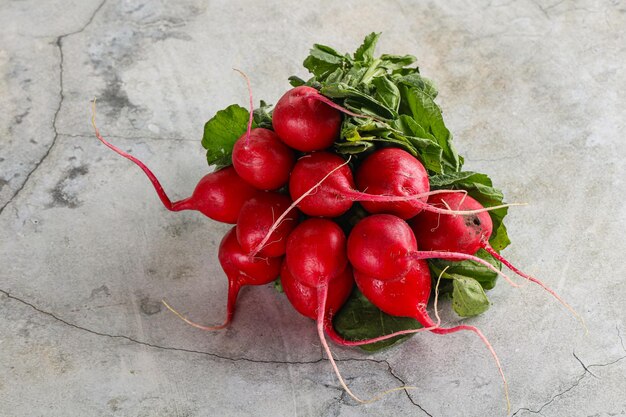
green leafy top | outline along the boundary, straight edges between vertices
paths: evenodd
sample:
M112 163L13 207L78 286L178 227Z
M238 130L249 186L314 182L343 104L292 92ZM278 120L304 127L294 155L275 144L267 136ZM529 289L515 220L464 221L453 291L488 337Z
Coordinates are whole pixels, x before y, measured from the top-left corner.
M315 44L303 64L314 76L307 81L292 76L290 80L293 86L306 84L318 88L322 94L336 101L353 112L375 117L371 119L345 117L340 140L336 144L337 153L358 154L383 145L401 147L419 158L431 173L438 174L460 171L463 161L454 148L451 134L444 124L441 110L434 101L437 91L432 82L420 75L418 67L410 67L417 59L411 55L394 55L384 54L376 58L374 52L380 33L370 33L354 54L341 54L329 46Z

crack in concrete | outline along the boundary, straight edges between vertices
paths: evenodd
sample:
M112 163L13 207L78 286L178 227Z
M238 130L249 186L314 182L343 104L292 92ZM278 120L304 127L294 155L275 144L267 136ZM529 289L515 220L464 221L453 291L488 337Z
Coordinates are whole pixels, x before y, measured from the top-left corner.
M206 356L221 360L232 362L244 362L261 364L284 365L312 365L327 361L323 356L318 359L306 361L261 360L243 357L230 357L210 352L191 349L159 345L139 340L129 336L117 334L110 334L90 329L68 321L48 311L41 309L32 303L14 295L0 288L0 294L4 294L7 298L18 302L31 308L37 312L53 319L67 326L96 336L122 340L143 346L161 350L195 354ZM577 387L588 373L600 379L588 369L594 367L604 367L612 365L626 359L626 355L606 363L585 365L581 359L573 352L574 358L580 363L584 370L582 374L578 376L571 386L558 393L536 410L525 407L519 408L512 417L523 411L539 415L543 409L565 394ZM345 359L336 359L337 362L370 362L378 364L385 364L389 373L405 387L405 381L397 375L388 361L368 358L347 358ZM429 417L434 417L411 397L406 388L405 393L410 402ZM626 353L626 349L618 327L617 332L622 348ZM348 405L344 396L343 389L339 400L344 404ZM339 387L332 387L328 388L342 389Z
M390 375L405 387L408 389L403 390L411 403L418 408L428 416L434 417L429 413L409 395L408 390L410 388L402 378L396 374L388 360L384 359L376 360L378 359L364 358L351 358L347 359L334 359L338 362L346 361L367 362L372 362L378 364L385 364ZM343 404L349 406L353 406L355 402L347 400L347 392L341 387L337 385L323 384L326 388L332 388L341 391L338 401ZM345 381L348 382L355 378L345 377Z
M603 364L594 364L588 365L588 368L595 367L604 367L613 365L625 359L626 359L626 355L621 357L620 357L610 362Z
M599 378L592 372L588 369L588 368L583 362L575 353L574 350L572 353L575 359L580 363L584 370L590 374L597 379Z
M37 312L74 329L83 331L96 336L122 340L136 344L156 349L202 355L211 357L217 359L232 362L245 362L262 364L287 365L308 365L317 364L328 360L323 357L314 360L302 361L266 360L241 357L231 357L218 354L212 352L183 348L159 345L152 343L139 340L129 336L118 334L110 334L88 328L68 321L51 312L45 310L26 300L12 294L4 289L0 289L0 294L4 294L7 298L18 302L31 308ZM368 358L347 358L343 359L336 359L337 362L366 362L389 365L386 360L379 360Z
M346 359L334 359L338 362L352 361L361 362L372 362L378 364L382 364L386 365L388 371L391 376L401 383L403 387L409 388L403 379L397 375L388 361L384 359L379 360L368 358L350 358ZM359 404L348 396L347 392L340 386L335 384L322 384L324 387L340 391L340 394L337 400L340 404L352 407ZM422 411L428 416L433 417L433 416L411 398L408 394L407 389L404 390L408 398L411 403ZM354 377L343 377L347 384L348 383L355 379Z
M549 401L544 404L537 410L532 410L528 408L524 407L520 408L516 412L512 414L512 417L516 416L519 412L523 411L527 411L534 414L540 414L543 409L550 404L560 397L577 387L582 380L586 376L587 372L585 372L580 376L579 376L573 384L568 388L552 397Z
M414 401L414 400L410 394L408 389L404 389L404 392L411 403L418 408L429 417L434 417L430 413L425 410L421 405ZM391 375L400 382L403 386L407 385L403 379L401 378L396 374L388 361L384 361L387 363L388 369Z
M152 343L139 340L129 336L117 334L110 334L90 329L68 321L51 312L45 310L26 300L12 294L4 289L0 289L0 294L4 294L8 299L13 300L31 308L35 311L67 326L77 330L83 331L96 336L122 340L143 346L161 350L195 354L206 356L216 359L227 361L235 363L240 362L277 365L312 365L327 361L327 359L321 354L319 359L307 361L291 361L269 360L262 360L243 357L230 357L210 352L191 349L159 345ZM383 359L379 360L370 358L347 358L343 359L334 359L338 362L366 362L386 365L389 374L404 386L407 385L403 379L397 375L389 362ZM328 388L336 389L341 391L338 401L345 405L352 406L346 399L346 392L339 386L321 384ZM429 417L434 417L428 412L410 396L407 389L403 390L411 403ZM350 377L345 379L349 381Z
M594 364L586 365L578 358L574 352L573 353L574 358L584 367L584 372L579 376L576 379L571 386L556 394L548 401L536 410L532 410L526 407L519 408L512 416L513 417L522 411L526 411L535 414L540 414L543 409L552 403L557 399L577 387L587 374L590 374L598 379L601 379L591 372L588 368L595 367L603 367L610 366L623 360L626 359L626 355L609 362L601 364ZM626 348L623 343L619 328L616 326L618 337L625 352L626 352Z
M324 361L324 358L308 361L287 361L265 360L260 360L242 357L236 358L225 356L210 352L191 349L157 345L153 343L142 341L129 336L117 334L110 334L95 330L90 329L85 327L68 321L48 311L41 309L32 303L14 295L5 290L0 289L0 293L4 294L8 298L28 306L34 310L59 322L65 325L97 336L123 340L144 346L157 349L204 355L223 360L233 362L247 362L267 364L279 364L300 365L315 364Z
M63 39L82 32L92 23L96 15L104 5L107 0L102 0L98 7L94 11L86 23L78 30L61 35L57 37L54 43L59 51L59 102L54 114L52 122L52 128L54 132L54 136L50 145L42 157L35 164L25 177L22 183L4 205L0 209L0 216L6 207L13 202L24 188L33 174L47 158L56 144L57 140L60 135L57 129L57 120L65 97L64 92L63 78L64 70L64 57L62 43Z

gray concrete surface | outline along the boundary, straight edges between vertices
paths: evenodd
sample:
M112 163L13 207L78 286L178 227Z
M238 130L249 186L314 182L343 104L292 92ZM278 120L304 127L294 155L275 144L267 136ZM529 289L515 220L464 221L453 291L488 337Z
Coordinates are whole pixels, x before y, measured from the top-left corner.
M352 389L364 397L403 384L418 387L363 407L345 397L321 352L313 324L292 311L286 300L269 286L245 290L240 297L239 313L230 331L207 333L190 328L159 306L164 296L198 321L213 323L222 320L226 282L216 260L216 246L227 227L192 213L170 213L162 208L150 185L138 168L104 148L91 134L89 99L99 97L99 126L109 139L147 161L173 197L187 196L207 169L199 141L204 122L217 110L233 102L246 105L245 87L233 66L249 73L256 97L273 102L285 91L289 74L306 75L300 63L314 41L351 52L369 31L384 31L378 51L416 54L423 72L437 82L445 118L470 169L489 172L511 201L527 201L530 206L511 210L508 223L514 243L505 254L552 286L588 320L588 337L562 307L534 285L514 290L501 282L490 294L493 305L485 315L466 321L481 328L499 352L510 386L515 416L626 416L626 302L624 250L626 230L625 181L626 4L622 1L416 1L274 2L189 0L180 2L116 1L5 1L0 2L0 333L0 416L492 416L505 414L501 382L486 349L472 335L419 336L395 348L370 356L353 349L333 348ZM447 313L446 324L460 321Z

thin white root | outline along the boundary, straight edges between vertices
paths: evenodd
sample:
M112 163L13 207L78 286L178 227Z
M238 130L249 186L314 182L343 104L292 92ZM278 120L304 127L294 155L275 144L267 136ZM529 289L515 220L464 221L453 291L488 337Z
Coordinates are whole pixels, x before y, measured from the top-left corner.
M507 416L511 411L511 405L510 401L508 384L501 364L499 359L494 349L486 337L478 328L472 326L470 327L474 327L474 332L478 335L489 350L496 363L503 382L506 402L507 408Z
M436 327L440 327L441 321L441 319L438 310L438 306L439 286L440 282L443 275L449 267L450 266L447 266L439 273L435 288L434 310L434 313L437 320L436 323Z
M541 287L550 294L566 308L570 311L573 316L581 323L586 335L588 334L588 328L585 321L582 316L553 290L540 280L530 275L525 273L513 265L505 258L501 255L487 242L483 242L482 247L485 250L496 259L503 263L506 267L529 282L533 282Z
M359 403L364 404L369 404L377 401L389 394L398 391L413 389L418 389L418 387L410 386L398 387L387 390L367 400L364 400L354 394L349 388L342 377L325 337L324 330L325 310L328 291L328 284L318 287L318 297L319 307L317 323L317 329L320 340L333 369L342 387L349 396Z
M509 276L495 267L487 261L472 255L457 252L437 251L417 251L409 255L415 259L446 259L456 261L461 260L470 260L481 264L501 276L513 287L519 287L520 285L511 280Z
M248 144L250 139L250 135L253 121L253 113L254 109L253 98L250 80L246 73L238 69L234 68L232 69L239 73L245 79L249 96L249 117L246 134L246 139L245 143Z
M454 215L469 215L492 211L497 209L516 206L525 206L529 204L525 203L508 203L506 204L498 205L494 206L486 207L480 209L470 210L454 210L450 209L449 205L445 204L448 208L443 209L432 206L422 208L426 211L443 214Z
M163 305L180 319L186 323L190 325L199 329L208 331L219 330L226 328L230 323L230 319L227 318L223 324L216 326L206 326L198 324L190 320L177 311L172 307L163 299L161 301Z

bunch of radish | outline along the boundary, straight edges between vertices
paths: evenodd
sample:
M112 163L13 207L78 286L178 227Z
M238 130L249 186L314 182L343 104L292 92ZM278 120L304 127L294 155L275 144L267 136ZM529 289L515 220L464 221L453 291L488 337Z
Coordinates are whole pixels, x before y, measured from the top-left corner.
M502 221L508 206L486 175L461 171L463 160L457 155L434 100L436 91L431 83L419 75L419 69L407 67L415 60L411 55L372 57L378 34L371 34L353 55L341 54L326 46L316 44L304 64L314 75L308 82L292 76L292 88L280 98L272 110L264 102L254 111L250 91L250 110L232 104L206 123L203 141L209 164L217 168L199 181L191 197L172 203L153 174L141 161L104 140L96 127L96 136L112 150L136 163L148 176L165 207L170 211L195 210L214 220L234 225L222 239L217 256L229 282L225 322L204 327L180 315L190 325L207 330L225 329L233 319L238 293L243 285L264 285L278 280L287 299L299 313L316 321L319 337L344 389L357 401L364 402L347 387L338 370L325 337L345 346L377 346L376 343L397 341L400 336L427 330L441 335L467 329L477 334L488 346L505 380L498 358L483 333L469 324L448 328L429 318L428 305L434 282L452 281L441 290L451 292L456 312L466 317L484 312L485 289L491 289L498 274L516 286L500 269L502 263L524 278L542 286L567 307L572 309L543 283L515 268L498 253L509 243ZM362 333L369 336L356 338L332 321L348 300L363 296L383 316L409 317L415 324L393 331ZM462 270L469 265L479 274L474 277ZM464 301L473 290L478 295L476 300Z

